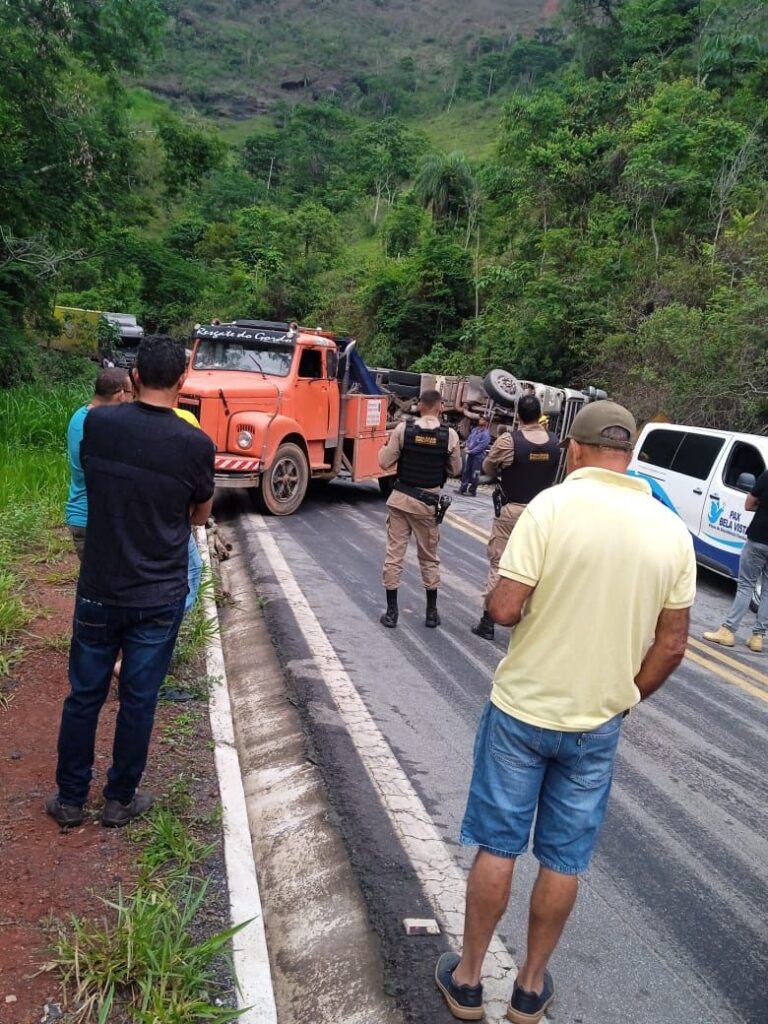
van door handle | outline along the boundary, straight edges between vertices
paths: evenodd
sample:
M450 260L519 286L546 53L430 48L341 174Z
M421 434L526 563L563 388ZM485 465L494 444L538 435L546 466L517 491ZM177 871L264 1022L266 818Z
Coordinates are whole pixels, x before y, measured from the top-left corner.
M720 500L720 496L717 494L712 494L712 492L709 496L710 498L715 500L718 501Z
M697 495L702 495L703 493L702 489L700 488L695 488L694 490L693 488L693 493Z

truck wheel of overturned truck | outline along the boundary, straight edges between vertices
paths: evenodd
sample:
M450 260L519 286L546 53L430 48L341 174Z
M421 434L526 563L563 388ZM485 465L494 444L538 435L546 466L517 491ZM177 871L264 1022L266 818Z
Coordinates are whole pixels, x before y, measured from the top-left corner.
M486 392L493 401L505 408L514 408L521 393L521 387L516 377L502 369L492 369L482 381Z
M309 468L303 451L297 444L285 443L278 448L272 465L269 470L262 474L260 487L257 492L257 504L263 512L274 515L289 515L296 511L305 497L309 480Z

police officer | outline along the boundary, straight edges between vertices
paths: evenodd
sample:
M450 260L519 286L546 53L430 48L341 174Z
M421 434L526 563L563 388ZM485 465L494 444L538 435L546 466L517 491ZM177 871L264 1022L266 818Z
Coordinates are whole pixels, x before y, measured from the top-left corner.
M419 401L419 418L398 424L379 453L379 464L385 470L397 464L397 478L388 501L387 543L383 574L388 608L379 620L388 628L396 627L398 619L398 590L402 567L411 534L415 536L419 563L427 601L425 625L433 629L441 623L437 609L437 589L439 585L438 528L438 503L441 488L448 476L459 476L462 468L459 438L457 432L441 423L442 400L439 391L427 390L421 394Z
M520 428L512 432L500 435L494 443L483 463L482 470L485 475L495 477L501 489L501 512L494 519L487 550L490 565L484 599L486 603L497 582L499 562L512 531L526 505L540 492L554 483L561 453L557 436L540 424L541 408L539 400L532 394L526 394L517 403L517 414ZM494 637L494 623L485 609L480 620L471 630L476 635L491 641Z

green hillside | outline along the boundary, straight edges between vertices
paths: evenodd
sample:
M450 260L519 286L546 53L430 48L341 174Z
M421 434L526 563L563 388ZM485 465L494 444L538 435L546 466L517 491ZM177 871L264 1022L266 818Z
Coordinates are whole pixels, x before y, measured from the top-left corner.
M381 115L394 112L407 99L411 104L426 99L449 98L455 86L457 67L484 49L508 47L518 35L530 35L542 21L543 0L408 0L186 0L166 0L164 5L169 14L169 36L163 57L151 66L140 82L157 94L177 102L189 102L207 113L236 118L251 118L282 100L292 103L337 96L347 107Z

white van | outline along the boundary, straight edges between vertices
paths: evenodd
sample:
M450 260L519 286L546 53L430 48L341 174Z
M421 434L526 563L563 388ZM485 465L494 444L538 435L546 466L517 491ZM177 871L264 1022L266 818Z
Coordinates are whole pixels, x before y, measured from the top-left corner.
M768 437L663 423L649 423L643 429L636 444L629 472L647 480L657 498L677 513L687 525L692 535L697 558L700 564L729 577L737 578L740 553L746 539L746 530L754 514L745 510L745 498L768 463Z

